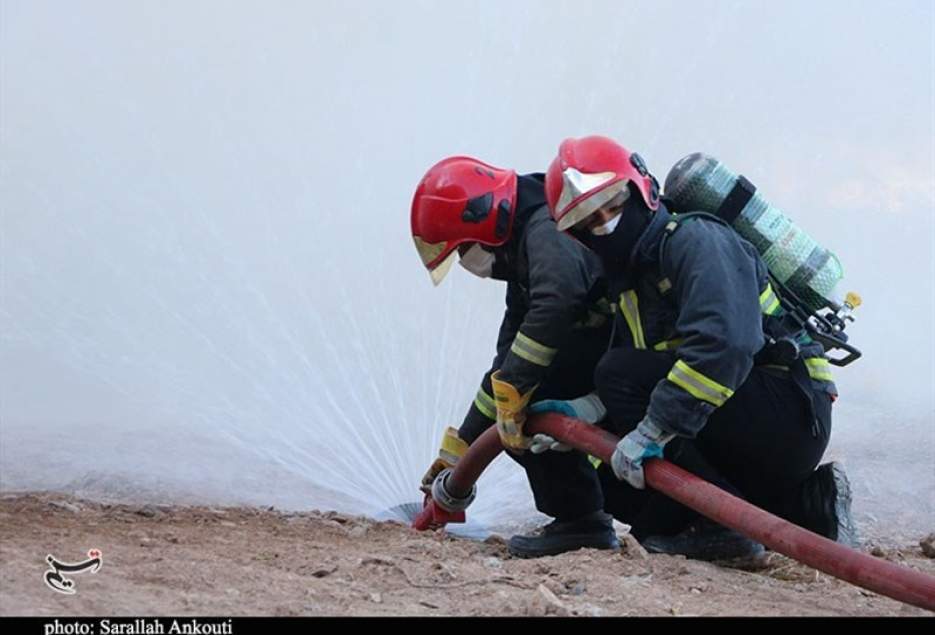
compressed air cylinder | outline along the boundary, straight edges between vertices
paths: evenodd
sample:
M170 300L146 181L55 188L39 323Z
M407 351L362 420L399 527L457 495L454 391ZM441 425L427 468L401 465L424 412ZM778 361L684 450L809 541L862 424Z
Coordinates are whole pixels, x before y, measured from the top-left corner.
M737 232L756 247L773 276L785 285L814 311L827 307L836 308L842 300L836 287L843 277L843 266L832 252L824 248L798 227L780 210L755 191L751 197L741 197L746 203L735 217L729 219ZM694 153L683 158L672 167L665 181L664 196L673 203L676 210L685 213L699 211L723 216L722 205L738 184L739 177L722 163L713 157L700 153Z

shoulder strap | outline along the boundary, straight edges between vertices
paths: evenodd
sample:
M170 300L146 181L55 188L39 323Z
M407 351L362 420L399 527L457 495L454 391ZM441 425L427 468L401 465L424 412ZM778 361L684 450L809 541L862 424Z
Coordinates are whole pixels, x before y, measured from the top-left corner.
M713 214L705 212L698 211L693 212L674 214L672 218L665 226L663 235L660 241L659 250L659 268L663 275L667 275L664 269L664 261L668 240L684 222L696 219L704 219L713 221L728 227L731 227L727 221Z

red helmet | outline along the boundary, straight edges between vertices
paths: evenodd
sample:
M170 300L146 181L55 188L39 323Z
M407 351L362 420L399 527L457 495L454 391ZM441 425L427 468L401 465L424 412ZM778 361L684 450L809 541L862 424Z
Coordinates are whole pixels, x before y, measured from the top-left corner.
M439 283L456 259L458 246L465 243L479 243L491 246L503 245L510 237L516 206L517 177L515 171L496 168L471 157L457 156L444 159L429 169L417 187L411 207L411 229L417 250L434 283Z
M566 231L602 207L621 192L629 192L627 184L634 183L649 209L656 210L659 205L658 184L639 155L631 152L611 139L601 136L591 136L578 139L566 139L560 146L558 155L549 167L545 181L546 194L553 219L557 222L559 230Z

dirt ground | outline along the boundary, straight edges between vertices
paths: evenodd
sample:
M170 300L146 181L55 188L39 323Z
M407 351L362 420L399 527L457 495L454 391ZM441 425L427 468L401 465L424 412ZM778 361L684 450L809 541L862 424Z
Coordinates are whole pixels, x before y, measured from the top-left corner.
M619 555L587 550L534 560L511 559L499 537L478 542L439 533L418 533L403 525L329 512L283 513L270 509L111 505L51 494L6 494L0 500L0 615L426 615L569 615L592 616L637 615L838 615L913 616L930 614L859 589L774 554L757 570L744 570L662 555L648 556L630 541ZM68 563L82 561L90 549L100 549L103 563L99 571L71 574L77 592L71 596L53 591L43 581L48 553ZM935 563L916 544L897 549L876 548L876 555L935 575Z

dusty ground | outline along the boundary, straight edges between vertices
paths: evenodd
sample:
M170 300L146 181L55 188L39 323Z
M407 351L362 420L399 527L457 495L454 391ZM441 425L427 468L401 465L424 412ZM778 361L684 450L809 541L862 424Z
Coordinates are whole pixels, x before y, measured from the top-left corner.
M288 513L252 508L226 508L106 505L58 495L24 494L0 498L0 615L166 615L683 615L930 615L923 611L862 591L774 554L764 569L747 571L666 556L647 556L634 547L615 555L589 550L531 561L510 558L499 538L480 543L436 533L417 533L400 524L341 515L332 512ZM78 593L70 596L54 592L43 583L47 553L70 562L81 561L91 547L104 552L101 571L73 574ZM899 549L877 550L882 557L935 574L935 560L923 556L918 544Z

